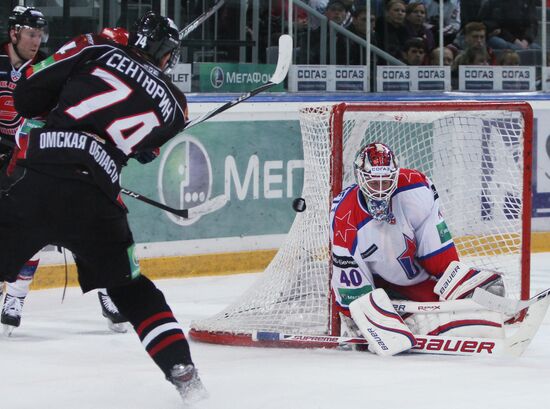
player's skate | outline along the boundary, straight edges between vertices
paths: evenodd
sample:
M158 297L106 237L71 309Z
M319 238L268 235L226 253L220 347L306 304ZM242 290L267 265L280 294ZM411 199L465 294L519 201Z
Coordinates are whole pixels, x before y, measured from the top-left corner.
M20 326L22 311L25 297L15 297L10 295L6 293L2 309L0 320L3 325L4 329L4 335L10 336L14 329Z
M109 329L115 332L122 333L128 332L125 324L128 320L121 314L116 306L108 295L98 290L98 296L102 311L102 315L107 319Z
M208 397L208 393L198 375L198 372L194 366L190 364L189 365L177 364L172 368L170 377L167 378L176 388L180 394L185 404L192 404Z

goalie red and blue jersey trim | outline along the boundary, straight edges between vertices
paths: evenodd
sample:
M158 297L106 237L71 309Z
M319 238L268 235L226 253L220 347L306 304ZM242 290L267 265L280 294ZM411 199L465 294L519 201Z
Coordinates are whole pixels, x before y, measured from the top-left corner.
M359 205L355 195L361 196L358 185L354 185L342 192L340 201L336 206L334 213L334 218L332 224L332 228L334 236L333 240L335 245L346 248L353 254L357 246L357 234L360 229L372 220L372 217Z
M402 192L418 188L423 188L421 187L429 188L428 184L426 183L416 183L414 184L401 187L398 187L394 193L393 193L392 197Z
M449 264L453 261L459 261L458 253L455 246L454 241L445 246L425 256L417 257L417 260L428 273L436 277L440 277L444 272Z

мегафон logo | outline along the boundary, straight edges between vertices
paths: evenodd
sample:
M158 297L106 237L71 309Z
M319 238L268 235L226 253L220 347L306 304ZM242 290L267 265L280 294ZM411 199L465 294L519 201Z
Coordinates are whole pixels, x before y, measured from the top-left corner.
M211 70L210 77L211 85L215 88L221 88L224 84L224 79L225 75L223 70L220 66L216 66Z
M202 204L210 199L212 187L212 172L210 160L204 146L194 137L187 135L180 135L173 139L164 150L159 168L158 181L158 191L161 203L180 209L186 208L188 209ZM173 214L166 212L167 216L175 223L183 226L192 224L201 218L199 217L184 219Z

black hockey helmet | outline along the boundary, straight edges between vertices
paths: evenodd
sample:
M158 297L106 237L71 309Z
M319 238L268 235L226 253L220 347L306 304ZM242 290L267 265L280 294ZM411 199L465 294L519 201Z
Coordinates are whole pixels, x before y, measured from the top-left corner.
M43 32L42 43L46 43L48 38L48 24L42 12L34 7L16 6L9 15L8 20L8 31L14 28L18 30L21 28L33 28L42 29Z
M168 53L172 53L170 59L163 71L168 71L175 65L179 58L180 40L179 31L176 25L170 18L164 17L150 11L141 18L137 20L132 30L130 31L128 44L138 49L151 58L154 63L158 65L163 57Z

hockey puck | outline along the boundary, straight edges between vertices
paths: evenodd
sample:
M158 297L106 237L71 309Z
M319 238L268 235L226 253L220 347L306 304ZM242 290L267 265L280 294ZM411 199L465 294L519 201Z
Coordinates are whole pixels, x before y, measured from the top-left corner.
M305 211L306 207L306 203L304 198L299 197L294 199L292 205L293 209L297 212L301 212Z

